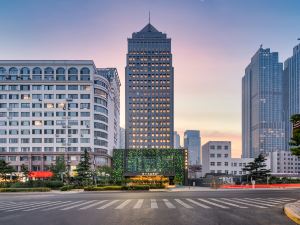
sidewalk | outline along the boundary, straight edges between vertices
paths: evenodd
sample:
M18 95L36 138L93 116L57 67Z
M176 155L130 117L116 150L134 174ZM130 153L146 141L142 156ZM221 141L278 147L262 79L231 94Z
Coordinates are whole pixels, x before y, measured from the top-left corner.
M300 200L298 201L293 203L289 203L284 206L284 211L287 216L296 223L299 224L300 224Z
M261 188L257 187L253 188L249 187L250 188L221 188L215 189L208 187L201 187L195 186L197 187L191 186L181 186L183 187L179 187L167 189L158 189L154 191L161 191L178 192L197 192L206 191L245 191L268 190L285 190L298 189L294 187L282 188L275 187ZM151 190L153 191L155 190Z

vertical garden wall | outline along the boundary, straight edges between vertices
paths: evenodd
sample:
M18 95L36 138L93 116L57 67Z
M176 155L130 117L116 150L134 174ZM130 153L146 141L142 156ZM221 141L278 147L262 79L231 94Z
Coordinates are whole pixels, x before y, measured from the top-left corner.
M119 181L127 177L147 174L151 174L151 173L168 177L172 177L176 183L182 184L186 184L187 172L187 151L183 149L115 149L113 152L113 171L115 181Z

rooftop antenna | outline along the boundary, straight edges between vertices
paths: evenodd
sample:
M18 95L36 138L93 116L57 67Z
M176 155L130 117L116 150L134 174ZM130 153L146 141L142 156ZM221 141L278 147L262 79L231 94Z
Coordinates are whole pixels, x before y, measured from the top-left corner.
M260 44L260 48L262 48L263 44Z
M150 21L151 17L150 10L149 13L149 25L150 23L151 19Z
M300 41L300 38L299 38L296 40Z

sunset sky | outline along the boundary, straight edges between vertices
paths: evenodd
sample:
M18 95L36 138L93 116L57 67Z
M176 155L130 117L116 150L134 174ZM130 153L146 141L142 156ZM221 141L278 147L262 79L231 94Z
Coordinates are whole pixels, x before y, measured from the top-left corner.
M294 0L185 0L105 0L0 0L0 59L93 59L97 67L117 67L122 84L121 95L121 126L124 126L124 76L127 47L127 39L132 33L141 30L148 22L148 12L151 11L151 23L159 30L166 33L172 40L173 65L175 69L175 128L182 136L185 129L200 129L202 138L202 144L210 140L227 140L232 141L233 149L233 156L240 157L241 153L241 79L244 73L244 69L250 61L251 57L262 43L264 48L270 47L272 51L279 51L280 60L283 61L292 54L292 48L298 43L297 39L300 35L300 1Z

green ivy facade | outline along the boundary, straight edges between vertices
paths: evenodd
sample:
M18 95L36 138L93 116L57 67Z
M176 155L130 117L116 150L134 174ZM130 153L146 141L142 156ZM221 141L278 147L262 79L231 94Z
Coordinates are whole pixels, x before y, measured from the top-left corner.
M187 151L184 149L115 149L113 152L113 156L112 160L113 164L113 177L115 181L120 181L126 178L142 175L159 175L167 177L172 180L179 184L186 184L187 176Z

